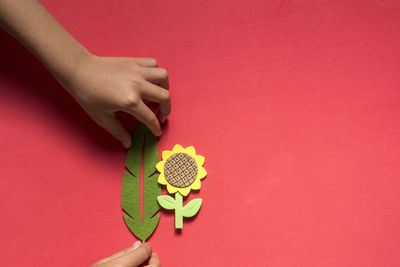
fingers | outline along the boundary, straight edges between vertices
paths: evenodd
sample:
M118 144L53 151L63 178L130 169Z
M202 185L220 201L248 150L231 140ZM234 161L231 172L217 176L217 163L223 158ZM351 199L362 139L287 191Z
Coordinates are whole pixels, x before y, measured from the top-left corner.
M114 266L122 266L126 267L137 266L145 262L150 257L152 253L152 249L150 244L148 243L143 243L137 248L132 250L128 250L128 252L114 259L113 261L116 265Z
M99 125L106 129L112 136L120 141L125 148L129 148L131 145L131 138L129 134L121 124L115 117L115 113L106 113L99 116L94 116L95 120L97 121Z
M149 264L145 266L152 267L161 267L161 263L159 258L157 254L156 253L152 253L150 258L149 260Z
M168 72L162 68L158 68L158 64L155 59L147 58L138 58L136 63L144 67L140 69L141 74L146 81L151 82L145 84L145 87L142 91L142 96L146 99L160 104L160 112L159 116L160 122L164 122L166 118L169 114L171 110L171 103L169 93L159 89L164 88L165 90L169 90L169 83Z
M156 59L152 58L135 58L135 62L140 65L144 67L158 67L158 63Z
M168 73L165 69L161 68L143 68L142 73L143 77L148 81L152 83L160 85L163 88L167 90L169 90L169 82Z
M158 62L153 58L129 58L129 62L134 63L132 66L132 72L137 72L141 77L137 77L133 91L140 94L140 99L135 99L135 101L127 101L131 103L124 106L128 106L124 111L129 113L145 124L153 133L153 134L157 136L161 135L161 130L160 123L164 122L166 118L171 112L171 103L169 91L169 80L167 71L162 68L158 68ZM141 99L144 99L159 103L159 121L153 112L145 105Z
M168 73L166 69L160 68L142 68L141 71L142 74L145 79L150 82L159 84L159 83L168 81ZM166 87L163 87L168 90L169 89L169 85L168 83Z
M136 249L137 248L141 246L142 242L140 241L136 241L131 247L125 248L118 252L112 255L97 262L97 264L102 263L110 262L111 261L122 256L131 251Z
M165 90L169 90L169 81L168 74L166 70L162 68L143 68L142 73L143 76L149 83L144 84L146 85L142 93L143 93L144 98L151 101L156 102L160 104L160 122L164 122L166 118L169 114L171 110L171 104L169 92ZM164 88L164 90L161 89Z
M123 110L124 111L132 115L145 124L155 136L160 136L161 134L161 129L160 124L156 116L151 110L151 109L146 106L140 98L139 100Z
M150 243L144 243L137 241L132 247L126 248L116 253L109 257L103 259L99 261L92 265L92 267L120 266L123 267L135 267L143 263L149 259L149 266L156 267L160 267L160 261L158 257L153 253L152 255L152 249Z
M143 87L141 94L144 99L159 103L160 114L159 118L160 122L164 122L167 116L170 114L171 110L171 102L170 95L169 91L160 87L149 82L144 82Z

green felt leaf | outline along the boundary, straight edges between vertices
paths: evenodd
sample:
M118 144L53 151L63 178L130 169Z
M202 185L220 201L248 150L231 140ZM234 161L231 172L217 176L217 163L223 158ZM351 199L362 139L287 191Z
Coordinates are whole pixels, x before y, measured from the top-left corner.
M157 141L156 137L146 128L146 132L145 145L146 149L144 161L145 163L144 170L144 174L145 178L149 177L155 173L156 171L156 166L159 160L158 154ZM155 182L158 184L158 181ZM146 127L143 125L142 123L143 127ZM158 175L157 178L158 180Z
M168 210L172 210L176 208L176 203L175 199L168 195L162 195L157 197L158 202L161 207Z
M140 182L138 178L133 176L129 173L126 171L124 171L122 187L121 200L121 204L122 208L130 217L138 216L138 214L140 219L140 196L139 194L140 186L139 182Z
M160 208L157 199L158 196L161 195L161 188L159 184L158 183L158 178L159 174L156 174L152 176L145 179L144 180L144 187L145 189L143 197L143 202L145 203L143 209L143 217L145 218L149 218L153 216Z
M122 186L121 202L122 208L126 214L123 215L124 220L129 229L135 236L144 241L153 233L159 221L160 215L153 216L160 208L157 201L157 197L161 194L161 188L158 182L158 174L154 174L156 170L155 167L158 161L157 139L143 124L139 124L132 137L132 145L128 152L125 165L128 171L124 171ZM141 217L140 196L140 184L141 162L143 158L143 167L143 217Z
M147 219L142 222L133 218L128 216L129 215L124 214L123 217L125 222L128 227L135 235L137 237L143 241L143 242L151 235L158 224L160 216L160 214L157 215L151 218ZM154 229L150 231L150 235L149 232L150 229ZM146 227L143 226L146 225Z
M200 208L202 204L202 199L192 199L188 204L183 207L183 216L186 217L191 217L195 215L196 215Z

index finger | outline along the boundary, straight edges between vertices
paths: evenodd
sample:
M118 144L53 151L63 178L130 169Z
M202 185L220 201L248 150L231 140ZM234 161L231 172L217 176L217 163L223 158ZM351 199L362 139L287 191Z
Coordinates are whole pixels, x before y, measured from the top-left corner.
M151 109L144 104L142 100L138 100L140 101L134 105L133 105L122 110L132 115L145 124L152 132L155 136L160 136L161 134L161 128L158 120L156 116Z
M169 91L163 88L149 82L145 81L142 89L141 94L144 99L159 103L160 115L160 122L164 122L166 117L170 114L171 110L171 100Z

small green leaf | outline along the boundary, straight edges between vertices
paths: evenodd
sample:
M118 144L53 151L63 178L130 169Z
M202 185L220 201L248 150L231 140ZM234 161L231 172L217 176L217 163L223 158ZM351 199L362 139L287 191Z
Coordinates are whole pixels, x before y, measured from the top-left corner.
M186 217L192 217L197 214L202 204L202 199L192 199L187 205L183 207L183 216Z
M175 209L176 205L176 201L170 196L168 195L160 195L162 196L158 196L157 198L159 205L165 209L170 210L171 210Z

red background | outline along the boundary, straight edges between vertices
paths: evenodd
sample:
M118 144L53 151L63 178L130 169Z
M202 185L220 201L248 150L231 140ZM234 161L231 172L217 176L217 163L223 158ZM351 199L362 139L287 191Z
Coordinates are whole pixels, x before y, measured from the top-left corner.
M104 56L153 56L170 74L173 111L159 141L159 150L171 149L176 143L195 146L199 154L205 156L208 174L199 193L190 196L203 198L202 209L194 220L185 222L182 234L175 234L173 216L163 213L158 227L150 241L165 266L400 266L400 260L400 14L400 6L395 0L299 1L209 1L100 0L68 1L45 0L43 3L70 32L93 53ZM90 119L35 58L7 34L0 32L0 265L5 266L86 266L134 243L135 239L124 224L120 203L122 177L126 151Z

